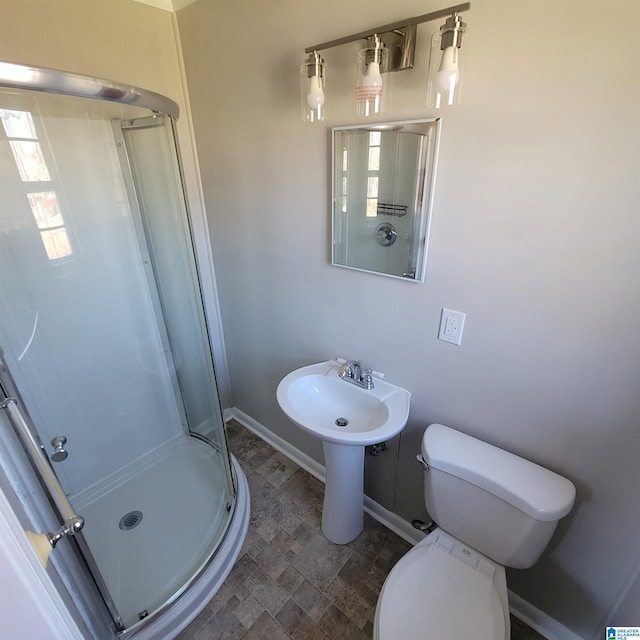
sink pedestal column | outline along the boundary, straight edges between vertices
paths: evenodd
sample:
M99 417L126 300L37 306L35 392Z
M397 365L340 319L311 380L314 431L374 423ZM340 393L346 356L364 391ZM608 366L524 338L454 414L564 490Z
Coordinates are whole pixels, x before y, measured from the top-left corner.
M337 544L345 544L351 542L362 532L364 524L364 497L363 493L364 473L364 446L335 444L323 441L326 473L325 493L322 517L322 530L327 539Z

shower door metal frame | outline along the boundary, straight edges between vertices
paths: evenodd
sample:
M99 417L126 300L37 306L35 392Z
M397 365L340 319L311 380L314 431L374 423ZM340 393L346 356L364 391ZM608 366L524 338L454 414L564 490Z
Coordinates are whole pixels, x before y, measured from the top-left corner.
M176 119L179 115L179 107L174 101L160 94L148 90L103 79L49 68L24 65L0 61L0 86L18 89L32 90L71 96L121 103L146 108L155 113L165 113Z

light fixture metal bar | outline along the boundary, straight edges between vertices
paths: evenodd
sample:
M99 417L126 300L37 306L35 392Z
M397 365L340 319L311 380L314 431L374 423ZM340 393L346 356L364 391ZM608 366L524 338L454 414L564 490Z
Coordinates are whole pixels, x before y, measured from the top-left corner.
M397 30L437 19L470 10L471 6L470 2L465 3L453 6L411 18L405 19L363 31L347 36L305 48L305 53L310 53L331 48L355 41L365 39L372 35Z

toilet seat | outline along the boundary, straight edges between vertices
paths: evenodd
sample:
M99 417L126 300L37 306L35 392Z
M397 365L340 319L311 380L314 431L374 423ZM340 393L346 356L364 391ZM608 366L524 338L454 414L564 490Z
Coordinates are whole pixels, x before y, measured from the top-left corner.
M401 559L388 575L379 598L374 627L374 639L379 640L438 640L451 637L479 640L504 640L510 636L506 632L506 616L496 582L499 571L504 575L504 569L444 532L438 532L432 539L432 534Z

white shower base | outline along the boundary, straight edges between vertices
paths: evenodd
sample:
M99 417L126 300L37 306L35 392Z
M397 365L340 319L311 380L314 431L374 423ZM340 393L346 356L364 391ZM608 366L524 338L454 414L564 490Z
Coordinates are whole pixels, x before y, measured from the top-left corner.
M178 436L138 462L70 500L76 509L85 519L84 534L126 628L135 625L144 611L150 615L180 591L200 569L215 547L222 542L223 533L235 511L226 491L227 479L222 456L205 443L195 438ZM123 530L118 526L124 515L136 511L143 513L139 523L131 529ZM232 557L227 573L235 561Z

